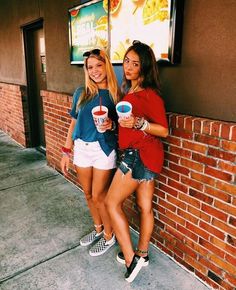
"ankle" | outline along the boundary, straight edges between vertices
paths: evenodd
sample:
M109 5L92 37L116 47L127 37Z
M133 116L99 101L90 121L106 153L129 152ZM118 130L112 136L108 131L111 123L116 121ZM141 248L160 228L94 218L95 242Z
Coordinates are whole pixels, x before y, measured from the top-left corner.
M97 233L99 233L103 231L103 224L99 224L99 225L94 224L95 229Z
M135 251L138 256L144 257L148 256L148 250L142 250L138 248L137 247Z
M104 230L104 234L103 232L105 240L107 241L111 240L113 236L113 232L109 233L106 233Z

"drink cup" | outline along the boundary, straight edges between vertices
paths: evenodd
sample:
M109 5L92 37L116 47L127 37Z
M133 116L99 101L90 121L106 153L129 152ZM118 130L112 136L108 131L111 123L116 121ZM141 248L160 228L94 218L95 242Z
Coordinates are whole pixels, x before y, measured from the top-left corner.
M97 106L92 109L92 113L94 121L96 127L98 132L102 133L106 131L104 130L102 130L99 128L101 124L103 124L106 119L107 119L108 115L108 108L104 106Z
M119 117L120 118L126 118L130 117L132 111L132 107L131 103L130 103L126 101L123 101L119 102L116 106L116 110Z

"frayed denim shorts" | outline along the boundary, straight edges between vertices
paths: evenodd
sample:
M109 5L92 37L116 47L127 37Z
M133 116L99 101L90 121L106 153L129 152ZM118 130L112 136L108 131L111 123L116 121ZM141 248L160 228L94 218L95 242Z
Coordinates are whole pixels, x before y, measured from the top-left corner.
M122 156L121 155L121 160L118 168L122 171L123 175L129 172L130 170L133 179L138 180L139 182L151 180L155 179L157 177L157 173L151 171L146 167L144 165L140 157L139 150L137 149L125 149Z

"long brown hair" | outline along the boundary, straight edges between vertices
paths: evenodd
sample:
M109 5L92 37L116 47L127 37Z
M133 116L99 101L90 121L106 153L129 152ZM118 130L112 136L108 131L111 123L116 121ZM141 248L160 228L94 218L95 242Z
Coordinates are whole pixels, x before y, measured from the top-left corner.
M160 82L159 73L155 56L153 51L151 47L139 41L133 41L133 44L127 50L124 56L124 61L129 51L133 51L139 56L140 64L140 79L141 81L140 86L144 88L150 88L157 92L159 96L160 94L161 96L161 89ZM131 81L126 79L124 74L121 89L123 94L125 94L128 89L129 89L131 85Z

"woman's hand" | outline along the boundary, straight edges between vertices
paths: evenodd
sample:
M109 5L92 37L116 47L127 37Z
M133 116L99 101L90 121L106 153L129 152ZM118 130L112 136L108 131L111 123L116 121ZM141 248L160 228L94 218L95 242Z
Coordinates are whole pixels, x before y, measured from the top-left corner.
M112 129L113 125L113 123L111 119L109 118L107 118L100 126L99 124L99 129L103 131L110 130Z
M125 118L119 118L118 121L121 127L132 128L134 127L135 121L135 116L133 115L129 116L131 117Z
M62 173L66 176L68 175L69 163L70 160L69 155L63 154L60 164L61 166Z

